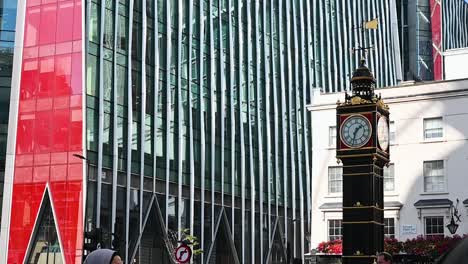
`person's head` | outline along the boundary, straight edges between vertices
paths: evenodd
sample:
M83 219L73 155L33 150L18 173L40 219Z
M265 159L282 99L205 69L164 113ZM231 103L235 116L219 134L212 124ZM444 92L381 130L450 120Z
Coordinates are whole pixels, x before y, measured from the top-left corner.
M117 254L117 251L113 256L111 260L111 263L109 264L123 264L123 262L120 256L120 255Z
M379 254L378 257L377 263L380 264L392 264L392 258L391 254L390 254L386 252L383 252Z
M86 258L84 264L121 264L123 263L118 253L115 251L108 249L97 249L89 254Z

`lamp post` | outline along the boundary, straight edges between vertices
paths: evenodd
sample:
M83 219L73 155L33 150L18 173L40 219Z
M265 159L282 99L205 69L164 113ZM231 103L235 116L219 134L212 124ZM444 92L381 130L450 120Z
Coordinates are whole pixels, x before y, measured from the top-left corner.
M79 154L75 153L74 155L73 153L73 156L86 161L87 162L88 161L87 158Z
M449 231L452 235L456 233L457 230L459 225L456 223L461 222L460 217L461 216L458 212L458 209L459 199L455 200L457 201L456 206L451 205L450 210L451 216L451 220L449 224L447 225L446 226Z
M88 226L84 226L84 232L83 253L84 256L85 250L90 252L97 248L98 246L97 240L101 240L102 235L100 231L102 230L96 230L92 228L92 226L86 227ZM85 180L86 184L88 183L89 171L89 160L84 156L74 152L73 156L82 160L86 162L86 171ZM85 220L86 218L86 203L84 206L84 210ZM95 239L98 237L95 235L99 233L100 234L98 239ZM86 229L91 231L85 231ZM87 243L87 241L89 242L91 243ZM85 223L86 225L86 220Z

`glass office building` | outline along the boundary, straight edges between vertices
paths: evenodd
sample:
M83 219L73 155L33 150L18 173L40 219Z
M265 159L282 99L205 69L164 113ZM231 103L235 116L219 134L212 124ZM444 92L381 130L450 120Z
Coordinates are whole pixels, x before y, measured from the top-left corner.
M434 80L442 80L446 78L444 71L448 53L460 51L468 47L468 4L466 1L450 0L397 0L397 7L399 34L401 53L403 80L427 81Z
M105 231L121 234L123 243L119 247L127 260L135 258L141 263L154 263L156 249L164 248L159 239L153 236L155 229L163 227L170 232L187 229L198 238L204 253L196 258L199 263L218 263L222 260L245 263L271 262L280 257L301 258L308 249L306 241L309 219L308 208L310 152L307 142L310 129L305 105L310 99L309 90L312 78L309 43L311 35L308 3L301 1L92 1L86 4L86 95L86 147L89 164L88 195L86 209L85 228L100 226ZM274 244L285 244L278 248Z
M397 12L400 0L345 1L335 0L325 0L321 1L311 1L312 12L311 17L313 22L312 43L313 57L309 57L313 60L314 76L313 80L314 86L328 93L333 92L350 91L350 79L354 70L358 67L360 59L364 54L363 50L352 51L358 49L367 48L367 59L370 70L375 74L377 87L395 86L402 80L402 74L400 50L398 20L399 18ZM377 19L377 29L366 29L363 24Z
M311 152L310 141L310 116L304 107L310 100L310 90L314 84L313 35L311 15L313 8L311 1L159 0L84 1L80 0L46 1L27 0L18 5L18 25L23 29L16 33L20 52L14 52L18 62L14 66L11 121L8 130L7 163L5 177L5 210L0 237L0 247L9 249L0 253L0 258L8 263L25 262L80 263L83 252L84 232L101 228L103 233L101 246L118 249L126 263L170 263L169 238L179 236L184 229L198 238L203 253L195 257L195 263L285 263L286 259L303 258L304 253L309 252Z

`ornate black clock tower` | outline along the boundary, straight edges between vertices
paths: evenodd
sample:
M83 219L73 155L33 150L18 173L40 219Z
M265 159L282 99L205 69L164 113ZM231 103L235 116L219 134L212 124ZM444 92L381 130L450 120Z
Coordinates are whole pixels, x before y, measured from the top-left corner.
M352 95L346 94L345 103L338 102L337 111L337 159L343 163L343 251L342 259L344 263L363 263L367 264L374 263L378 253L383 251L384 232L383 167L389 163L389 110L380 97L376 96L374 92L375 86L375 80L372 74L365 64L365 60L362 60L360 66L355 71L351 80Z

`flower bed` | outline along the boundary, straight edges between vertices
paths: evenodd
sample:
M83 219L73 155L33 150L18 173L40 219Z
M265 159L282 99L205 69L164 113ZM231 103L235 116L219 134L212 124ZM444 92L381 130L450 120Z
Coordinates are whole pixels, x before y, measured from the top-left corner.
M468 236L468 233L462 236L456 235L449 237L436 236L432 237L427 237L419 236L415 238L407 240L403 242L392 238L385 238L384 243L384 250L392 255L404 253L405 254L427 257L431 259L435 259L442 255L455 245L460 240ZM336 240L332 241L322 242L317 246L317 252L323 254L338 255L342 255L342 240Z
M317 252L321 253L330 254L342 254L342 240L335 240L333 241L322 242L318 245L317 250Z

